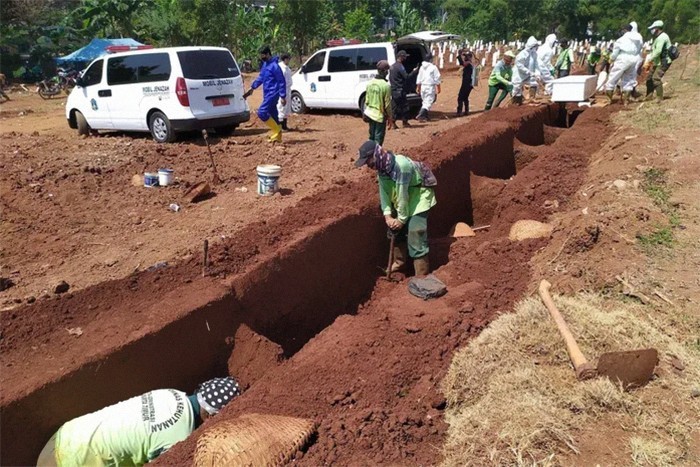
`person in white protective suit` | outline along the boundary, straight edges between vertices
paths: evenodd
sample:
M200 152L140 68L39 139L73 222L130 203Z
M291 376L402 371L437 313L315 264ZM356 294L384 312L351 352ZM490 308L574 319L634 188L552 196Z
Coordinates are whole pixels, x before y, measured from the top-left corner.
M416 118L419 121L428 121L428 112L435 101L437 96L440 92L441 76L439 70L432 62L432 56L429 52L425 57L420 67L416 81L417 93L421 95L422 102L420 111Z
M515 63L516 67L513 80L512 102L517 105L523 104L523 85L530 85L530 99L535 98L537 87L536 73L537 69L537 53L538 41L534 36L530 36L527 41L524 48L516 57Z
M293 74L289 66L290 58L290 53L282 53L278 64L282 72L285 79L287 96L291 96L292 76ZM287 123L287 118L291 112L291 99L287 98L284 105L280 99L277 104L278 115L282 130L289 131Z
M612 102L615 88L619 83L622 90L622 100L625 105L628 103L630 96L637 83L637 71L638 67L641 63L641 53L643 45L643 37L638 33L636 21L624 27L626 31L614 44L611 58L613 65L610 71L605 88L608 99Z
M552 92L554 76L554 68L552 64L552 60L554 53L553 47L557 41L556 34L549 34L546 38L544 44L537 49L537 61L539 73L542 81L545 87L545 94L549 96Z

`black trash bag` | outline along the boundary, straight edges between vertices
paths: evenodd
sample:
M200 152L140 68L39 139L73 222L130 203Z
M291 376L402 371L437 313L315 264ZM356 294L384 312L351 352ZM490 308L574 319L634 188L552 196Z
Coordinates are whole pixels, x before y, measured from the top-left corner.
M411 294L425 300L441 297L447 293L447 286L432 274L430 274L423 278L419 278L415 277L409 280L408 289Z

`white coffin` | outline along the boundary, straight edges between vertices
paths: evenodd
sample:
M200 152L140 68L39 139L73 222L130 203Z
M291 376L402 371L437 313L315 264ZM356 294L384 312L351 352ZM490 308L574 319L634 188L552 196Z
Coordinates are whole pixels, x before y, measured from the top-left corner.
M596 93L596 89L597 79L597 75L572 75L565 77L553 80L552 102L578 102L585 101Z

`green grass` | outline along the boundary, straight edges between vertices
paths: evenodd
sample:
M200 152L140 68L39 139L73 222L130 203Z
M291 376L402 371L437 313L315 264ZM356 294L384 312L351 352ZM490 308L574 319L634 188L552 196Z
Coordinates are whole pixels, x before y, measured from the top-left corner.
M639 234L637 238L644 249L651 251L656 247L660 246L669 248L673 246L674 242L674 236L671 225L666 226L657 226L652 232L647 235Z
M642 248L648 253L653 253L657 247L671 248L675 241L673 229L677 228L681 224L681 220L676 208L670 203L671 191L668 186L667 181L666 171L664 170L652 167L644 172L644 180L642 184L643 191L649 196L652 201L668 218L668 225L656 225L653 231L648 234L638 234L637 237Z
M644 172L644 176L643 189L647 195L651 198L654 203L663 210L670 208L669 201L671 194L667 186L666 171L651 167Z

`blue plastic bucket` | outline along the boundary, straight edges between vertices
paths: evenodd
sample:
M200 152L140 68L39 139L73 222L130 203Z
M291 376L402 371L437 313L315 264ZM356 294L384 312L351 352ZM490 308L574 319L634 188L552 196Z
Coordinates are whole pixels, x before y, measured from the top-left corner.
M148 172L144 173L144 186L147 187L154 187L158 186L158 181L159 178L158 173L151 173Z

